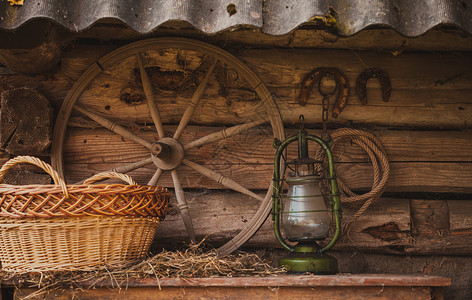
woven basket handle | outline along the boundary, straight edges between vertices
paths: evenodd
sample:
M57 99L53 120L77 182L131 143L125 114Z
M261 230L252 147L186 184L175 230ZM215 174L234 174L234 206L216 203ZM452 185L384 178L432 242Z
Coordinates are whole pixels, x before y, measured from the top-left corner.
M30 156L18 156L8 161L1 167L0 172L0 181L3 181L4 176L9 169L16 165L20 163L27 163L32 164L37 166L43 170L51 176L55 184L60 186L65 198L69 198L69 194L65 183L63 179L59 175L52 167L52 166L44 162L38 158Z
M106 179L112 179L110 178L120 179L126 182L131 185L139 185L129 176L121 173L111 172L103 172L95 175L85 180L84 180L83 184L90 184L94 182Z

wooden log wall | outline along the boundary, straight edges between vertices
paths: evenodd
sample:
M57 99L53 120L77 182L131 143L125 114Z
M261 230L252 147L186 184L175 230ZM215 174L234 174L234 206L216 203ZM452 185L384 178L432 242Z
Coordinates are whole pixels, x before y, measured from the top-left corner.
M450 260L455 256L468 261L472 252L472 131L472 73L471 38L458 33L435 30L422 37L409 39L400 36L392 30L381 29L364 31L350 38L339 38L321 31L301 29L288 36L267 37L258 33L238 32L221 34L211 39L180 29L187 36L205 39L230 51L257 73L271 92L279 110L288 135L295 133L299 115L303 114L310 133L319 134L321 126L321 97L315 90L304 107L295 100L300 90L300 82L309 71L322 66L336 67L345 73L351 85L351 96L347 107L337 119L330 118L329 127L333 129L346 126L368 130L380 139L389 157L391 172L386 194L352 225L350 230L334 248L341 253L375 253L383 259L389 255L407 257L420 255L443 256ZM189 189L187 196L198 236L219 245L243 227L259 205L258 201L227 189L184 166L179 169L183 188ZM271 129L266 126L259 126L246 135L193 149L187 158L215 170L264 197L271 179L273 154ZM109 169L121 163L138 161L150 157L147 149L102 128L87 118L74 113L68 131L64 157L68 182L75 182L101 170ZM150 141L157 139L152 127L152 121L145 101L130 104L119 99L125 91L139 98L142 94L132 58L97 77L87 88L79 100L79 104L131 128L133 133ZM57 112L73 84L88 66L120 44L137 37L124 29L120 32L122 41L98 45L89 42L117 31L112 27L99 27L82 34L84 41L62 53L61 68L51 74L23 75L0 68L0 81L9 86L35 88L49 99ZM183 133L181 140L185 143L245 120L253 120L255 116L266 116L262 108L253 105L254 93L232 76L229 87L222 84L222 69L217 66L190 126ZM338 173L348 186L359 192L367 192L372 184L373 172L368 156L358 147L346 143L336 146L335 153ZM172 81L163 82L167 85L156 89L167 135L173 133L199 79L176 93L172 91ZM389 74L392 85L392 92L389 102L382 102L379 83L370 79L367 85L368 105L361 104L354 88L357 77L365 68L382 68ZM174 198L167 217L160 227L155 248L181 245L186 235ZM264 248L277 247L270 218L248 243L247 247ZM160 59L166 61L167 71L177 66L179 53L156 53L145 56L147 64ZM144 184L156 170L150 165L130 173L137 180ZM190 54L194 58L185 62L188 68L196 68L204 58ZM158 183L172 188L172 177L165 173ZM353 215L355 208L345 206L345 216ZM433 275L441 275L441 268L436 268ZM231 47L242 41L246 47ZM156 73L156 85L163 79ZM472 293L471 289L463 288L462 293ZM369 270L388 272L371 266ZM162 35L175 33L162 29ZM175 72L176 81L183 75Z

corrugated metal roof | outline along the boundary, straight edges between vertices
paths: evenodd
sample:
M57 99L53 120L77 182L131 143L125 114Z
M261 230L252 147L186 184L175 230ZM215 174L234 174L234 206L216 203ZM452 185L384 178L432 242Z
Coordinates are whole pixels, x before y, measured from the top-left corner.
M7 0L0 0L0 28L9 30L18 28L25 23L37 19L50 19L73 31L83 31L103 19L110 18L120 20L139 33L149 33L167 21L174 20L186 21L202 31L209 34L241 26L248 26L259 29L266 34L282 35L308 22L326 22L329 28L341 35L351 35L371 25L381 25L390 26L406 36L417 36L438 25L444 24L457 26L472 34L472 1L466 0L324 0L303 1L299 0L135 0L111 0L107 1L91 0L35 0L26 0L23 6L10 6Z

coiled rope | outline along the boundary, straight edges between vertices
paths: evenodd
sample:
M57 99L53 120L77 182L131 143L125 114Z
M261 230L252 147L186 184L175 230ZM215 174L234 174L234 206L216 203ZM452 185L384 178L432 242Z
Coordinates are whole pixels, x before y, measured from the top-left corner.
M337 180L342 202L351 204L355 206L360 206L356 213L349 219L343 222L343 227L348 227L351 222L355 220L366 211L371 204L378 200L386 188L390 172L390 166L386 152L379 139L369 132L348 128L340 128L330 133L333 142L332 149L341 142L347 140L352 143L356 144L366 152L372 163L373 167L373 183L371 191L359 195L355 193L342 181L337 171ZM324 151L319 147L315 153L315 159L326 161Z

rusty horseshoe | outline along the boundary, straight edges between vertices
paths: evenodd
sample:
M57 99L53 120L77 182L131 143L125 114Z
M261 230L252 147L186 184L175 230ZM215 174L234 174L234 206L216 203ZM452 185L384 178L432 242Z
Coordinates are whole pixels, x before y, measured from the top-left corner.
M306 103L315 84L318 85L318 89L323 96L326 97L332 95L337 91L338 91L335 103L333 108L332 115L336 119L347 104L350 94L350 90L349 83L347 78L339 69L332 67L321 67L315 69L307 74L303 80L301 84L301 91L298 97L298 101L300 105L304 106ZM322 93L320 88L321 80L328 76L334 78L336 85L336 89L330 94L326 94Z
M356 86L356 91L361 103L366 106L367 102L367 95L366 82L371 78L378 78L381 86L382 93L382 97L384 102L388 102L391 93L391 89L392 89L390 80L388 74L384 71L380 69L376 68L372 68L366 70L359 75L357 79Z

